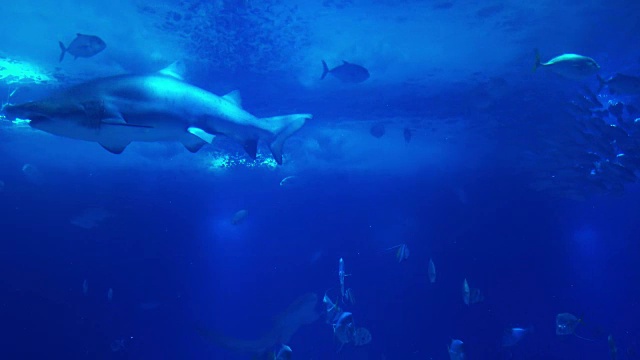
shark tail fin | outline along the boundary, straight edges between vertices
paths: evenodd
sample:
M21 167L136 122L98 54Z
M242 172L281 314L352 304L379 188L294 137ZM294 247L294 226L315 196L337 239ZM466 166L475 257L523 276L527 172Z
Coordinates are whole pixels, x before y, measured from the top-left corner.
M63 61L65 54L67 50L64 44L60 41L59 42L59 46L61 50L61 53L59 58L59 62Z
M541 59L539 50L536 48L535 50L534 48L535 58L535 62L533 67L532 72L534 72L538 69L537 68L541 66Z
M330 71L325 61L323 60L322 59L323 71L323 72L321 76L320 80L323 80Z
M281 165L282 163L282 150L285 141L302 127L307 120L312 118L312 114L295 114L291 115L278 116L259 119L266 123L266 128L272 133L273 137L269 145L269 147L276 162Z

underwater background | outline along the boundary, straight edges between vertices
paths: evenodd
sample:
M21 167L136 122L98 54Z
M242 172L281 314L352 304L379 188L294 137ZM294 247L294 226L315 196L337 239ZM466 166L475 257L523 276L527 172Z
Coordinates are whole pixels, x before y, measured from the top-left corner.
M29 127L28 122L0 118L0 359L276 359L273 355L230 346L225 338L256 340L279 326L291 329L292 359L640 359L640 315L640 188L636 177L640 168L640 86L640 3L629 1L388 1L384 0L266 1L26 1L7 2L0 11L0 98L4 106L38 99L75 84L112 75L154 73L178 60L185 67L185 81L221 96L239 89L243 108L259 117L293 113L313 113L313 118L284 144L284 164L277 165L264 143L253 161L238 144L222 135L193 155L178 143L134 143L115 156L94 143L56 136ZM342 343L327 312L325 295L353 315L355 326L367 328L372 337L366 344ZM562 54L579 54L597 61L599 73L572 80L542 63ZM107 46L93 55L60 58L59 40L69 49L77 33L98 36ZM295 300L311 292L317 321L303 322ZM580 319L573 332L559 335L556 315L566 312ZM353 302L340 300L339 261L342 257ZM362 81L356 73L332 69L354 63L371 75ZM464 342L464 354L449 351L453 338ZM481 295L470 302L463 289L466 283ZM436 280L430 281L429 260L435 264ZM516 327L522 336L505 341ZM542 59L534 73L537 48ZM323 76L323 60L331 71Z

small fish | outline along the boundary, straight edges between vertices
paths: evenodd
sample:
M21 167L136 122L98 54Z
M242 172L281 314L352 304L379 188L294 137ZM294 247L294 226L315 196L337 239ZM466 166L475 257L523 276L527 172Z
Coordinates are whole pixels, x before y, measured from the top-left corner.
M403 136L406 143L408 143L410 142L412 137L412 133L410 129L408 128L404 128L403 132Z
M448 347L448 351L450 359L451 360L464 360L465 358L464 344L463 341L457 339L453 339L452 338L451 343Z
M556 335L573 335L583 340L594 341L594 340L582 337L576 334L575 331L579 324L583 323L583 320L570 313L559 313L556 317Z
M370 129L370 134L376 138L380 138L386 133L385 128L383 124L374 124Z
M298 177L294 175L291 176L288 176L282 179L280 183L279 183L281 187L290 186L291 186L296 183L295 179Z
M62 42L59 42L61 53L59 60L61 62L64 58L66 52L73 55L75 60L79 57L89 58L103 51L106 47L106 43L98 37L93 35L86 35L78 33L76 37L67 48Z
M354 341L356 328L355 327L353 319L353 314L349 312L342 312L337 318L333 325L334 334L336 338L340 343L339 352L345 344Z
M576 54L563 54L552 59L545 63L541 62L539 51L536 48L535 53L536 58L533 71L540 67L546 67L558 74L564 77L572 79L581 80L593 75L599 71L600 67L592 58Z
M608 337L608 341L610 356L612 360L617 360L617 348L615 344L615 342L612 335L609 335Z
M109 302L111 302L113 298L113 289L111 288L109 288L107 294L107 298Z
M393 246L384 250L385 251L393 250L394 249L398 249L396 253L396 257L398 261L398 262L402 262L408 258L410 253L409 250L408 246L405 244L401 244L399 245Z
M336 299L336 303L333 303L331 299L328 295L326 292L323 298L323 303L325 304L326 310L326 317L327 323L332 323L338 316L342 311L338 305L338 303L337 305L338 299Z
M355 298L353 292L354 291L350 288L349 288L345 290L344 300L343 301L352 305L356 304L355 303Z
M245 221L248 216L248 210L244 209L242 210L240 210L235 213L231 221L233 225L238 225L243 222Z
M432 259L429 260L428 271L429 279L431 283L435 283L436 279L436 272L435 265Z
M265 360L290 360L292 357L292 349L288 346L284 344L281 344L275 351L269 352Z
M397 251L396 256L398 262L401 262L407 259L408 259L410 253L409 250L408 246L406 244L402 244Z
M372 336L369 330L365 328L361 327L355 329L354 336L354 345L356 346L360 346L365 345L371 342L372 338Z
M321 77L321 80L325 78L329 73L341 81L347 83L360 83L368 79L370 75L367 69L359 65L353 64L343 60L343 64L336 67L330 70L324 60L322 60L323 69L323 73Z
M463 296L463 300L466 305L469 305L470 303L470 289L466 277L463 282L463 286L462 290Z
M479 303L484 300L484 296L479 289L475 288L470 288L466 278L465 277L463 284L462 292L463 294L463 300L466 305L469 305Z
M83 282L82 287L83 295L86 296L88 295L88 281L85 279Z
M345 293L344 284L344 278L347 276L344 269L344 262L343 258L339 258L339 271L338 271L340 286L340 292L341 298L344 302Z
M531 328L525 328L515 327L506 330L503 336L502 342L502 346L507 347L515 346L518 343L524 338L524 336L531 332Z
M618 73L606 80L598 75L598 80L600 84L598 91L599 93L603 87L607 86L611 94L636 95L640 95L640 77L631 76Z

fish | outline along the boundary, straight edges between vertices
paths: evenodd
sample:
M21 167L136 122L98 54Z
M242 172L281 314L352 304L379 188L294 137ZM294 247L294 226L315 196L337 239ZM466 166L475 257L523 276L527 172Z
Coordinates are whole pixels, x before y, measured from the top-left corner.
M583 320L570 313L559 313L556 317L556 335L573 335L583 340L594 341L594 340L582 337L576 334L575 331L579 324L583 323Z
M279 344L271 351L267 352L261 356L254 357L254 360L288 360L292 359L292 349L287 345L283 344Z
M80 57L89 58L103 51L106 47L106 43L102 39L97 36L77 33L75 38L67 47L59 40L59 46L61 50L61 54L59 58L59 62L63 61L64 57L67 52L74 56L74 60Z
M316 310L318 299L316 293L307 293L294 300L276 319L270 329L259 338L254 340L246 340L227 337L219 333L200 326L196 328L197 332L206 340L230 350L252 353L259 356L265 356L279 344L287 344L301 326L315 322L321 316Z
M349 288L345 290L344 299L343 297L343 302L353 305L355 304L355 298L353 292L354 291L350 288Z
M44 184L44 176L40 171L35 165L30 164L26 163L28 164L24 164L22 168L22 172L27 180L29 182L35 185L40 185Z
M258 140L266 141L277 164L282 164L284 142L299 130L312 115L308 114L296 114L263 118L258 118L243 109L239 92L233 91L223 96L219 96L185 82L179 72L178 64L173 65L156 73L145 75L123 75L96 79L60 91L42 100L6 105L3 110L5 116L10 120L18 118L28 120L31 127L53 134L74 139L96 142L113 154L121 154L132 141L150 142L179 141L191 152L195 153L204 145L211 142L216 135L224 135L241 144L252 159L256 159Z
M466 305L470 305L482 302L484 300L484 296L479 289L475 288L470 288L466 278L465 278L463 282L463 286L462 290L463 296L463 300Z
M463 300L466 305L469 305L470 303L470 296L471 293L466 277L463 282L463 286L462 290L463 296Z
M539 67L546 67L557 74L570 79L581 80L596 74L600 68L599 64L592 58L576 54L563 54L552 59L544 63L541 62L540 53L536 48L535 53L535 63L533 69L534 73Z
M408 143L410 142L412 137L412 133L411 129L407 128L404 128L403 132L403 136L406 143Z
M343 60L343 64L340 65L330 70L324 60L322 59L323 71L321 79L322 81L329 73L341 81L347 83L359 83L363 82L368 79L370 75L368 70L362 66L355 64L353 64Z
M436 279L436 272L435 265L432 259L430 259L429 262L428 268L428 272L430 283L435 283Z
M295 184L296 182L297 176L293 175L289 176L288 176L282 179L279 184L281 187L290 186L294 186L291 184Z
M367 328L361 327L359 327L355 329L353 342L355 346L361 346L370 343L372 339L372 336L370 332Z
M610 354L611 360L617 360L617 348L615 344L615 342L612 335L610 334L608 337L609 352Z
M338 353L345 344L352 342L355 340L356 329L354 324L353 315L351 312L341 312L337 317L333 325L334 334L336 338L340 343L340 347L338 349Z
M374 124L370 129L370 134L376 138L380 138L386 133L385 128L383 124Z
M113 289L111 288L109 288L107 294L107 299L110 303L112 301L113 297Z
M509 347L514 346L522 340L526 335L532 331L531 328L525 328L515 327L506 330L503 336L502 343L502 347Z
M337 318L338 314L342 313L341 309L338 305L338 299L336 299L336 303L334 303L328 295L329 294L325 293L323 298L323 302L326 308L326 322L331 324L333 320Z
M344 262L343 258L340 258L339 261L339 271L338 271L340 287L340 293L342 301L344 302L345 295L344 280L345 277L348 276L345 272L344 267Z
M606 80L598 75L597 77L600 85L598 91L599 92L606 86L607 86L611 94L634 95L640 95L640 77L632 76L618 73Z
M394 246L385 250L391 250L397 248L396 255L396 259L400 262L404 261L405 260L409 258L410 252L408 247L405 243L400 245Z
M82 286L83 295L86 296L88 295L88 283L87 279L84 279Z
M238 225L245 221L248 216L249 213L248 210L244 209L242 210L240 210L235 213L231 221L232 224L234 225Z
M464 344L463 341L456 339L452 339L450 344L448 347L448 351L450 359L451 360L464 360L465 358Z

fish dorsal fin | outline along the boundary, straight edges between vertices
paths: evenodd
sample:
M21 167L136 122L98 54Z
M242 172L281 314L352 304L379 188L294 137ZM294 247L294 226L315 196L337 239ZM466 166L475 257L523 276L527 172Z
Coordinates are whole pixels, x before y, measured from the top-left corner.
M348 64L350 63L345 60L343 60L343 65L350 65Z
M85 36L83 34L79 33L75 34L79 37Z
M184 63L181 61L176 61L167 67L159 71L159 73L163 75L172 77L180 80L184 80L184 76L186 71Z
M242 107L242 102L239 90L234 90L224 95L223 98L228 101L238 106L238 107Z

